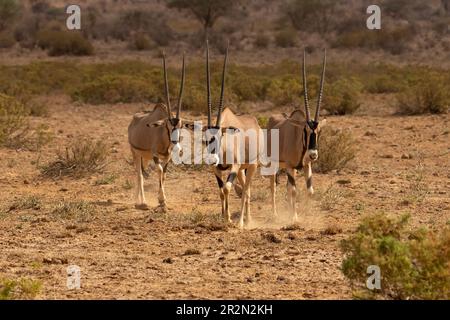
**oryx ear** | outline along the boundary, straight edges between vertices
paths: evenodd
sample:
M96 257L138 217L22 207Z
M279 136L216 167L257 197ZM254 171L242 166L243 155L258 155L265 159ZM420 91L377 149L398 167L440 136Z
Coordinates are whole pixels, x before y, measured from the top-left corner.
M327 119L322 119L324 120L320 120L319 123L318 127L320 131L326 124L327 122Z
M165 122L165 120L158 120L158 121L151 123L147 124L146 126L151 128L154 127L158 127L162 126Z
M230 131L234 131L231 133L236 133L240 132L240 129L237 128L232 126L227 127L221 128L222 132L222 134Z

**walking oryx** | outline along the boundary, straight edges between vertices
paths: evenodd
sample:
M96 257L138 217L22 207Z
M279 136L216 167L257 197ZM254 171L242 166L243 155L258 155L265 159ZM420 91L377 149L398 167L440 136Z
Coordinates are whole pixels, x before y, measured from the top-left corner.
M257 163L259 152L259 134L261 134L261 129L256 118L248 115L235 115L232 110L227 107L223 109L224 101L224 93L225 79L228 55L228 45L226 52L223 66L221 90L216 122L215 126L212 125L211 118L211 90L210 81L209 48L207 40L206 45L207 98L208 109L208 120L207 127L205 131L205 142L213 157L214 172L220 191L220 196L222 207L222 215L226 221L231 222L229 203L229 195L236 176L242 188L241 203L241 209L239 225L242 229L244 225L244 213L246 217L245 224L250 223L250 185L257 168ZM230 168L225 184L223 178L224 172ZM251 134L254 133L254 138L251 142Z
M284 115L273 116L269 118L268 125L268 139L267 150L271 150L270 145L270 130L275 129L279 129L279 152L278 157L270 156L271 161L275 161L279 164L278 168L285 168L287 173L288 180L287 187L288 204L293 214L294 221L298 219L295 204L296 202L296 185L295 176L296 170L303 169L309 195L313 195L312 176L312 172L311 167L312 163L318 159L318 152L317 148L320 129L325 124L326 120L319 121L319 116L322 99L325 76L326 58L326 49L324 54L319 94L317 102L317 106L314 120L311 120L309 106L306 76L306 51L304 51L303 60L303 81L304 93L305 113L299 109L294 110L289 116ZM272 175L270 180L271 186L273 215L277 216L275 199L276 187L276 175Z
M144 185L143 174L144 168L147 168L150 160L154 160L159 176L159 194L158 198L160 206L165 210L166 204L166 199L164 191L164 183L167 166L171 158L172 150L177 151L181 149L179 143L179 130L181 127L181 122L180 115L185 78L185 59L183 54L183 59L181 81L176 116L174 117L171 111L170 99L165 56L163 52L163 62L166 105L158 103L151 112L143 112L135 114L128 128L128 139L133 157L135 170L137 175L136 208L144 210L148 209L144 194Z

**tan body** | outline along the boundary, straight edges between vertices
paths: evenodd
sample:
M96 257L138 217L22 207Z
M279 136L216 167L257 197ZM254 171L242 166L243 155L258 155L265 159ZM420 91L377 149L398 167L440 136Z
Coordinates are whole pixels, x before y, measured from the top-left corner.
M135 198L136 202L136 207L140 209L146 209L147 205L144 193L144 189L143 168L147 168L152 159L155 163L159 177L159 194L158 199L161 206L166 206L166 199L164 189L164 182L167 165L171 158L171 153L173 146L170 140L170 131L169 124L167 120L167 108L162 104L157 104L151 112L143 112L135 114L128 128L128 139L133 157L134 165L137 176L136 178L137 186ZM163 121L162 125L154 126L158 124Z
M244 225L244 215L246 218L245 222L247 225L250 221L250 192L251 182L257 169L258 164L259 148L257 148L253 156L249 157L249 148L250 138L246 135L242 141L245 146L245 157L240 160L238 154L239 148L236 142L232 151L227 149L227 139L235 139L248 130L254 130L257 134L261 134L261 129L255 117L247 115L235 115L229 108L225 108L222 112L220 126L222 128L237 128L239 132L232 134L225 132L222 136L221 151L223 163L214 167L214 171L220 190L220 195L222 207L222 214L227 221L231 222L229 203L229 195L236 176L242 189L241 202L241 208L239 225L242 229ZM233 152L232 162L227 164L227 153ZM225 170L230 170L225 183L223 178Z

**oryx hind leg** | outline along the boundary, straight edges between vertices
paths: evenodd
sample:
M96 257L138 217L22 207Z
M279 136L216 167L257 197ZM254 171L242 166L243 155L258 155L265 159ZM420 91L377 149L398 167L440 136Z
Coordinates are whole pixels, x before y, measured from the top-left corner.
M270 218L274 219L277 215L276 200L276 192L277 184L276 179L277 181L277 175L271 175L270 178L271 197L272 207L272 217Z
M236 177L239 170L239 165L232 165L231 170L227 178L227 181L223 187L225 208L225 217L226 221L231 222L232 222L230 213L229 202L229 197L231 189L233 186Z

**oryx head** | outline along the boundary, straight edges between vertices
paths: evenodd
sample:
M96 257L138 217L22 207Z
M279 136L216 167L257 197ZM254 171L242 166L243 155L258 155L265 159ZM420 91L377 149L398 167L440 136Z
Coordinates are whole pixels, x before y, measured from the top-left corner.
M320 106L322 102L323 90L325 78L326 58L326 48L324 54L319 94L317 102L317 106L315 115L314 120L311 120L309 108L309 103L307 86L306 73L306 50L304 50L303 59L303 76L304 98L306 119L306 123L304 127L304 151L303 163L305 164L316 161L318 158L318 143L319 133L321 128L324 124L326 120L319 121Z
M170 140L171 143L175 152L181 151L180 143L180 136L181 120L180 116L185 79L185 56L183 53L182 68L181 81L179 94L178 99L176 115L174 118L172 114L170 99L168 80L166 62L165 54L164 51L162 55L163 59L164 81L165 93L167 108L168 118L164 120L160 120L150 124L147 124L147 126L152 127L160 127L164 126L167 128Z
M215 125L212 124L212 110L211 93L210 76L209 53L209 44L207 39L206 41L206 67L207 89L207 107L208 115L207 126L203 128L203 134L202 138L209 151L209 155L206 159L207 164L212 164L216 166L219 164L219 153L221 146L221 140L223 136L228 133L234 133L239 132L239 129L234 127L221 127L221 118L224 102L224 98L225 80L228 56L229 42L228 42L224 59L222 74L221 90L218 109L217 113L217 117Z

